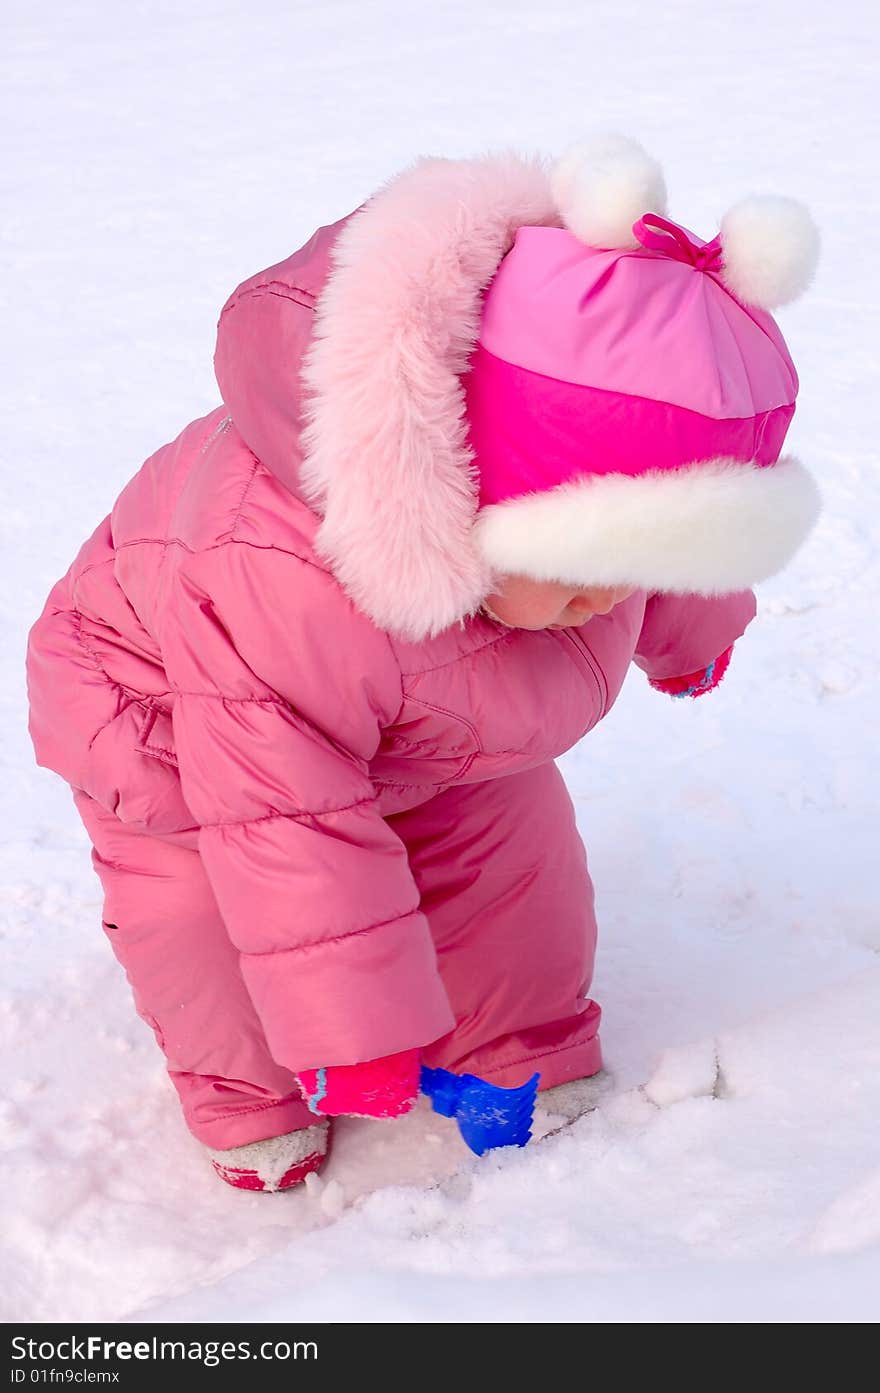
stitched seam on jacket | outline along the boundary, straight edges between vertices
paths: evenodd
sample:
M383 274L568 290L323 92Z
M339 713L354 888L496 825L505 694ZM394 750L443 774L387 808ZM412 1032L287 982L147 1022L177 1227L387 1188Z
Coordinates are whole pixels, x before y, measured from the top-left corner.
M99 656L91 647L86 640L82 627L84 616L82 612L76 609L70 611L75 617L74 634L84 651L108 683L122 693L135 699L143 699L143 694L134 692L131 688L126 687L108 673Z
M252 959L259 958L275 957L281 954L302 953L314 948L320 948L366 934L408 918L419 911L415 908L387 919L356 930L326 938L313 940L306 943L289 947L266 951L262 953L242 953L243 957Z
M426 783L417 782L409 783L399 780L384 780L376 777L373 781L376 787L382 789L392 789L415 790L432 789L438 792L449 786L448 782L430 781ZM453 778L453 784L459 776L458 772Z
M168 748L153 744L143 744L137 747L147 754L158 756L167 756L170 761L177 765L178 761L176 752Z
M275 812L252 818L198 824L202 828L211 828L245 826L255 823L282 818L298 821L324 817L348 811L356 808L373 804L375 797L368 797L342 806L318 810L301 810L294 812Z
M178 761L176 751L149 739L155 728L156 722L159 716L165 714L170 720L170 715L155 703L151 702L147 710L147 714L141 727L141 732L137 749L151 757L170 762L177 769Z
M233 423L231 414L227 414L217 425L213 430L208 433L200 445L199 452L200 456L203 456L211 445L223 434L225 434Z
M465 727L470 733L476 746L476 753L482 753L482 746L477 729L467 718L459 713L438 704L410 694L407 699L412 704L418 705L430 711L447 717ZM474 752L468 752L467 758L472 758Z
M258 551L275 551L294 558L326 575L332 576L332 572L311 558L274 544L261 545L252 541L224 535L221 539L209 546L194 548L180 538L141 537L132 539L116 544L115 548L116 552L130 546L149 544L165 547L179 545L192 556L206 554L233 544L250 547Z
M305 308L314 310L317 296L304 288L278 280L274 280L250 288L237 295L225 305L220 317L221 321L230 312L248 300L262 296L272 296L286 300ZM307 297L305 300L296 298L300 296Z
M231 523L226 532L221 535L221 539L235 540L235 534L248 493L252 486L258 470L262 467L257 457L250 451L252 460L251 470L246 480L233 516Z
M291 1094L279 1099L240 1109L234 1110L223 1109L223 1119L261 1112L275 1107L286 1106L292 1103L298 1104L303 1102L302 1098L296 1094ZM222 1149L215 1146L211 1150L218 1151Z
M115 559L115 550L111 555L98 561L93 561L71 576L71 585L75 585L80 579L93 569L103 565L112 564Z
M133 691L117 681L106 670L97 654L89 646L82 631L83 613L74 609L69 611L75 617L74 636L86 655L105 679L109 686L117 692L116 702L117 708L113 715L106 721L102 723L88 741L87 750L90 751L101 733L111 725L126 707L120 709L120 699L125 696L131 703L143 699L142 694Z
M512 634L505 633L496 635L477 647L471 649L466 653L457 655L433 667L403 672L404 677L418 678L428 673L439 671L446 667L465 660L477 653L481 652L498 643L511 640Z
M292 710L291 704L283 698L277 696L260 698L256 697L232 697L216 692L189 691L173 688L174 693L177 698L182 696L213 699L236 703L276 704Z
M379 629L385 640L392 664L398 674L400 693L400 700L396 711L388 723L383 729L393 728L400 719L407 699L407 694L402 669L395 649L387 630Z

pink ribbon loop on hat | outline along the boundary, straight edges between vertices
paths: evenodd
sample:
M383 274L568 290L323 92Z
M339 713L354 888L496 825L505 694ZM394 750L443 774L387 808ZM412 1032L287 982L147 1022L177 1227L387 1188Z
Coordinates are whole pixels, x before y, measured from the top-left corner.
M662 252L670 257L691 265L696 269L709 272L719 272L723 266L722 249L720 235L702 246L698 245L683 228L657 214L645 213L632 227L633 234L644 247Z

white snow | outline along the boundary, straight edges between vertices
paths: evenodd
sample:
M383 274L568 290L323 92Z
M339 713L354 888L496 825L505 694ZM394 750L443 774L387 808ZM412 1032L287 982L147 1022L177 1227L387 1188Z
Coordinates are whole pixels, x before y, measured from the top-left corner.
M3 951L3 1234L11 1279L2 1284L2 1319L331 1320L874 1321L880 1312L880 919L877 889L879 474L875 446L877 181L864 178L875 158L876 7L864 0L730 0L726 3L555 0L282 4L160 0L39 7L11 0L3 44L5 351L0 388L3 444L0 849ZM635 669L610 719L563 760L597 885L603 944L594 992L605 1008L604 1043L615 1086L597 1110L561 1134L525 1149L470 1159L451 1124L423 1108L397 1123L342 1122L324 1178L291 1195L228 1191L183 1127L157 1051L100 930L100 888L67 786L32 763L24 689L24 638L52 585L145 456L218 401L210 363L217 310L237 281L286 255L420 153L462 155L505 146L559 152L594 128L622 129L664 165L671 217L710 237L727 207L752 191L803 199L823 233L816 285L779 317L801 374L801 402L786 446L818 475L825 516L794 566L759 591L759 612L718 692L693 703L663 699Z

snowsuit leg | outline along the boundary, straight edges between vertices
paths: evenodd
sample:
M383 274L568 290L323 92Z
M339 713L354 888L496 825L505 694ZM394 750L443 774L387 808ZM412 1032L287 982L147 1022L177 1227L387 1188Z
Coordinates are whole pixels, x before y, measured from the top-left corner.
M405 844L437 950L440 970L457 1022L454 1030L425 1049L427 1065L477 1074L503 1086L516 1086L540 1069L540 1088L597 1073L602 1063L598 1034L600 1007L588 998L596 941L594 894L570 796L559 769L551 762L527 771L479 783L451 786L420 807L387 818Z
M227 1148L294 1131L315 1123L290 1072L271 1059L261 1026L241 977L238 952L230 941L197 851L128 827L83 791L74 789L74 801L93 844L91 861L104 889L103 928L129 980L138 1014L152 1027L181 1102L187 1127L199 1141L216 1148Z

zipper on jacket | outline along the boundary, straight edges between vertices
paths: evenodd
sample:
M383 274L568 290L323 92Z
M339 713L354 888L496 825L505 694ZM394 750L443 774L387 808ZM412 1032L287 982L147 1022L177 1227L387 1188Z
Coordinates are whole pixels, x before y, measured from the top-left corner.
M606 714L608 700L608 690L606 678L604 673L584 641L577 638L567 627L559 630L562 635L575 649L581 658L584 659L596 685L597 693L599 697L600 709L597 722Z

